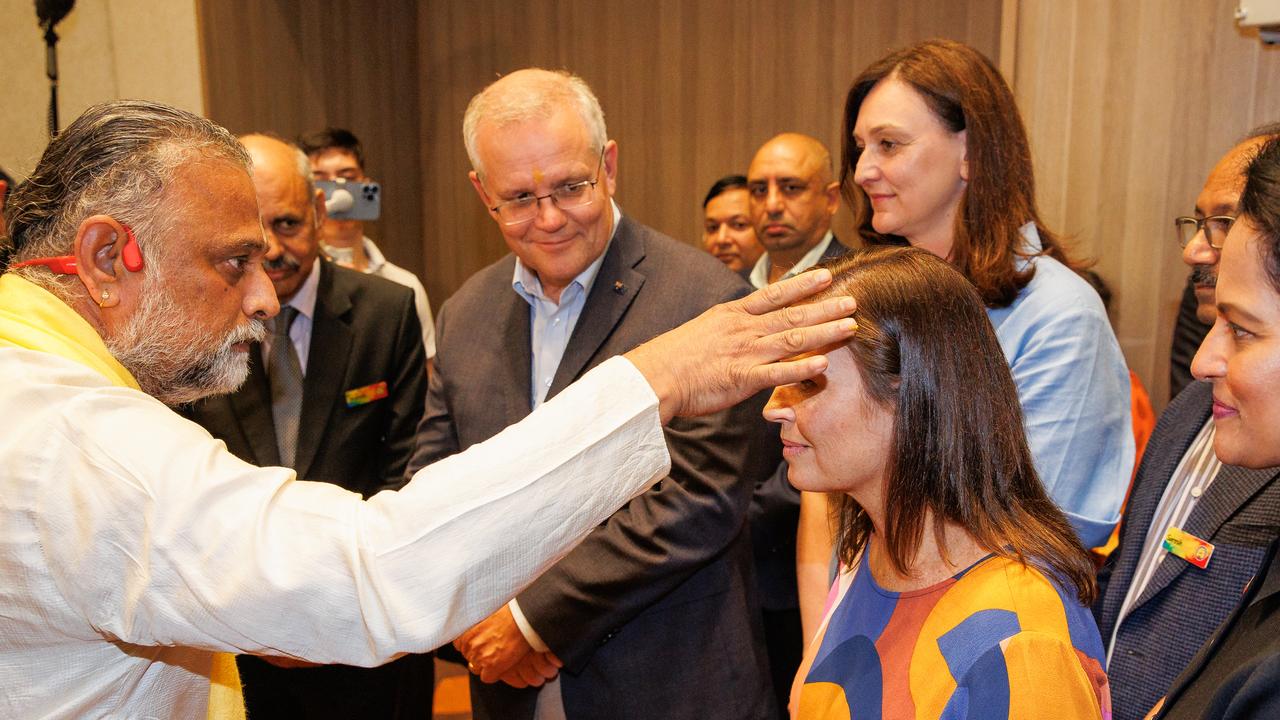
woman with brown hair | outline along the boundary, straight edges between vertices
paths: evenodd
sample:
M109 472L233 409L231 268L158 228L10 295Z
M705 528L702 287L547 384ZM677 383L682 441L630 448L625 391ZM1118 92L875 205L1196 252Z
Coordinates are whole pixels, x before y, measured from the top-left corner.
M1134 462L1127 368L1097 293L1071 269L1073 264L1056 237L1045 228L1038 215L1028 140L1012 93L994 65L973 47L947 40L931 40L891 54L870 66L854 80L845 104L841 182L864 243L919 246L947 260L975 286L984 304L1012 372L1025 420L1028 441L1041 479L1086 546L1102 545L1117 521Z
M776 388L764 415L779 424L792 483L802 490L838 494L838 553L843 567L825 618L803 661L792 693L792 711L798 718L899 717L1004 717L1050 715L1060 718L1103 718L1110 712L1100 637L1087 606L1096 591L1091 563L1066 518L1044 491L1028 448L1014 382L979 295L967 279L933 254L916 249L882 248L847 257L830 266L836 278L826 295L849 295L857 301L858 331L847 346L827 351L828 370L813 380Z
M1117 522L1135 460L1127 367L1098 294L1076 273L1058 238L1039 221L1028 140L1012 93L994 65L973 47L947 40L932 40L891 53L870 66L853 81L845 104L840 180L864 245L910 245L931 251L957 268L978 290L1013 376L1031 452L1042 482L1087 548L1103 545ZM830 537L823 497L803 495L796 561L805 640L811 639L829 583Z

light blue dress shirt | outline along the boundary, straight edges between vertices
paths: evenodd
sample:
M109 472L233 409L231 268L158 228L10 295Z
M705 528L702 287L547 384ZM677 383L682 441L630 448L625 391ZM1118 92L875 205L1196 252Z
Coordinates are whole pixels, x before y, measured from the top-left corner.
M622 218L622 213L617 204L610 200L613 214L613 228L609 240L600 255L562 290L558 304L546 296L538 276L517 258L511 287L530 305L531 341L531 408L536 409L544 402L563 356ZM564 720L565 714L558 676L539 689L534 720ZM548 648L521 610L517 599L512 598L507 604L519 629L534 651L545 652Z
M572 334L618 226L622 218L620 208L613 202L614 223L612 232L603 252L561 292L558 304L547 297L538 276L517 258L512 284L513 289L530 305L532 365L531 384L531 407L536 410L545 399Z
M1050 257L1038 256L1021 262L1036 267L1034 277L1009 307L987 310L1011 369L1021 403L1028 440L1036 468L1049 494L1066 514L1086 548L1104 544L1117 522L1134 465L1135 453L1130 403L1130 382L1125 360L1099 297L1092 287L1072 270ZM1021 228L1026 244L1037 253L1042 247L1033 223Z

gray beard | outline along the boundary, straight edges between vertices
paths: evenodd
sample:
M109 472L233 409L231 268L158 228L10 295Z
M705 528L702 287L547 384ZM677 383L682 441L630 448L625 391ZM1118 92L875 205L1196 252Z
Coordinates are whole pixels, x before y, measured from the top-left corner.
M242 342L259 342L265 337L265 327L260 320L255 319L220 338L212 331L194 326L190 319L176 304L166 288L153 286L148 281L139 309L123 328L105 341L108 350L134 377L143 391L170 406L192 402L207 396L232 392L246 380L248 373L248 355L231 347Z

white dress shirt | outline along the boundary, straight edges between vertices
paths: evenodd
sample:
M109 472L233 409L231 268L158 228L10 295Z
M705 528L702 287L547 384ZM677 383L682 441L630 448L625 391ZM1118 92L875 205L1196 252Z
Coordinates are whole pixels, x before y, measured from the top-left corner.
M829 247L834 237L833 231L828 230L821 241L807 252L801 259L781 276L778 281L784 280L799 274L817 265ZM771 262L769 254L767 252L758 259L749 276L749 282L757 289L761 289L768 285Z
M366 272L406 286L413 290L415 298L415 306L422 328L424 346L428 360L436 355L434 321L427 293L423 284L416 274L388 261L373 241L364 236L362 242L367 261Z
M324 662L374 666L404 652L423 652L450 640L488 615L548 567L606 517L669 471L669 460L652 390L630 362L613 358L515 426L465 452L422 469L402 491L381 493L367 501L333 484L297 481L288 468L257 468L232 456L222 443L141 391L114 385L89 367L53 354L0 346L0 407L11 419L0 440L0 717L204 717L212 651L268 653Z

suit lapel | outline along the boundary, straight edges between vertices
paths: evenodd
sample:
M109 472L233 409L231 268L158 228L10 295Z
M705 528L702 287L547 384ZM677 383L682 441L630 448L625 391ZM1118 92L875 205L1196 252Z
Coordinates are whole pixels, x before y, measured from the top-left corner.
M1211 410L1211 388L1207 384L1195 383L1183 392L1190 395L1180 406L1188 409L1166 412L1161 418L1161 422L1168 423L1167 428L1159 427L1153 437L1168 437L1169 442L1157 446L1149 445L1144 455L1140 476L1141 486L1135 485L1123 514L1121 534L1122 560L1114 569L1109 585L1126 592L1107 592L1104 618L1117 618L1137 567L1155 511L1172 476L1186 451L1207 420ZM1154 576L1139 601L1144 603L1155 584ZM1160 571L1173 572L1168 566L1175 564L1162 562Z
M249 375L244 385L229 397L230 405L253 455L252 461L259 466L275 466L281 464L271 409L271 397L269 381L264 370L261 344L255 343L249 355Z
M819 259L819 264L831 260L844 256L849 252L849 248L841 243L833 232L832 239L825 251Z
M347 315L351 307L350 290L335 282L333 267L322 261L315 310L312 325L307 367L303 382L303 394L295 462L297 474L301 479L306 477L325 430L328 426L338 393L342 392L354 336Z
M1143 453L1138 482L1129 493L1129 505L1125 507L1120 529L1121 560L1112 571L1108 588L1116 588L1115 592L1108 591L1103 603L1102 632L1119 616L1139 561L1143 559L1143 548L1147 542L1147 534L1169 481L1212 410L1212 388L1205 383L1192 383L1183 393L1188 398L1174 398L1178 409L1166 410L1151 439L1170 438L1168 442L1151 443ZM1155 584L1153 577L1133 607L1147 601ZM1161 570L1171 574L1170 562L1161 562Z
M1225 522L1256 494L1278 476L1274 469L1256 470L1233 466L1223 465L1213 482L1192 510L1183 529L1200 538L1211 542L1214 535ZM1157 594L1182 573L1192 571L1190 563L1170 557L1159 565L1135 606L1136 607Z
M557 370L547 395L548 399L578 378L616 327L642 288L646 277L634 268L645 256L643 243L629 219L623 218L607 252Z
M532 373L531 309L527 301L509 286L495 288L495 297L503 298L496 309L501 357L488 359L497 363L492 372L499 377L492 389L500 389L504 397L504 426L510 425L523 419L532 412L531 390ZM514 258L510 265L514 273ZM513 274L507 273L503 277L510 278Z

